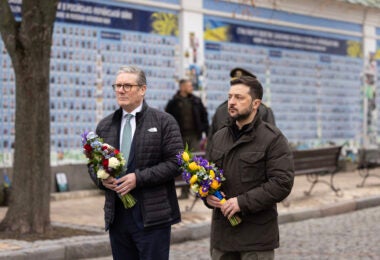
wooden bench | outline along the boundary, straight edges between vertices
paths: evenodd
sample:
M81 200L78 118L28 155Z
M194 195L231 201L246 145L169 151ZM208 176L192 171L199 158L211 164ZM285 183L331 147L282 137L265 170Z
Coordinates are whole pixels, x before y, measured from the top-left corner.
M369 176L380 178L380 176L373 173L371 175L370 170L375 168L380 167L380 151L379 149L367 148L362 148L358 150L358 164L357 168L359 175L363 178L361 184L358 184L357 187L363 187L366 180Z
M306 175L307 179L311 184L309 190L304 192L306 195L310 195L313 188L319 182L327 184L334 191L337 196L342 196L340 189L335 187L333 182L333 178L335 174L338 170L338 164L342 146L333 146L333 147L310 149L308 150L297 150L293 151L294 162L295 176ZM323 179L318 178L322 175L327 175L325 174L330 174L330 180L329 182Z
M175 187L177 188L181 188L181 197L180 195L179 199L185 198L184 199L188 197L189 184L184 181L182 175L182 174L175 178Z

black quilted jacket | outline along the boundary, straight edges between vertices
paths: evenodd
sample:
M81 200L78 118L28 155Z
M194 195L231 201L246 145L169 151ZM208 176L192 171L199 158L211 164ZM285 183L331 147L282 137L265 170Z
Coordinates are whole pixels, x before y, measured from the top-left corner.
M183 146L179 128L177 123L171 115L149 107L144 100L142 111L136 115L136 129L133 140L133 144L137 187L135 188L134 195L139 202L140 209L143 217L143 223L146 228L178 223L180 220L180 213L175 188L174 178L180 174L176 161L176 154L183 150ZM97 126L96 133L107 143L119 149L119 143L120 129L122 114L121 108L102 120ZM105 190L105 196L106 196L104 209L106 230L113 221L115 212L115 200L116 194L113 190L106 189L97 178L91 167L89 167L89 172L91 177L98 187Z

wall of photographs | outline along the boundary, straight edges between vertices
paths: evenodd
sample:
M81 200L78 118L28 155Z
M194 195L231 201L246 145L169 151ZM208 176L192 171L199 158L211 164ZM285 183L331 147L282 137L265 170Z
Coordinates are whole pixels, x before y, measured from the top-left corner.
M376 67L376 73L375 77L376 83L376 109L378 110L380 107L380 26L376 31L379 38L377 41L377 47L373 62ZM377 113L377 137L379 143L380 141L380 113Z
M336 35L321 35L316 32L303 33L304 31L290 30L282 27L266 26L262 24L237 23L231 20L211 17L205 17L205 50L208 110L212 116L218 105L225 100L229 86L229 71L235 67L243 67L255 73L263 84L264 90L264 103L272 107L275 115L277 125L294 145L301 148L321 145L328 142L343 143L347 140L352 139L360 142L362 123L362 113L361 74L363 63L360 57L360 40Z
M0 91L1 95L0 100L0 165L2 161L9 161L11 157L10 154L11 153L14 141L15 127L14 128L15 116L15 87L14 89L15 81L12 66L10 59L7 54L2 41L0 41L0 49L1 53L0 58L1 70Z
M60 2L54 30L51 58L50 82L51 94L50 106L51 112L51 138L52 164L73 163L83 163L84 158L82 154L80 135L84 130L94 130L98 121L115 110L117 106L111 86L114 82L116 74L121 65L134 64L143 68L147 74L148 88L146 99L150 106L163 110L168 100L177 89L176 79L177 75L179 41L177 36L178 30L178 24L177 13L166 10L129 5L110 1L82 2L65 0ZM15 92L14 74L9 56L6 51L2 41L0 41L0 59L2 78L0 85L1 96L0 101L0 165L11 166L12 157L12 146L14 142ZM78 10L94 10L98 8L109 11L104 13L121 15L110 17L86 13L78 13ZM82 8L75 8L75 4L81 4Z
M233 67L242 67L255 73L264 86L264 103L273 108L278 126L296 147L313 147L329 142L342 143L348 140L360 143L363 121L363 82L361 77L364 64L361 55L361 38L346 35L361 35L363 25L346 21L340 21L258 7L248 11L256 18L271 19L276 23L289 22L306 26L317 26L347 32L343 35L264 24L204 15L204 28L195 28L191 22L187 26L198 35L204 32L204 67L202 85L210 120L219 104L227 99L229 72ZM163 110L167 102L176 91L181 58L178 33L178 12L173 10L180 10L181 0L159 1L164 8L152 7L146 5L130 4L123 1L87 0L61 0L59 3L53 38L51 66L51 132L52 164L83 163L80 144L80 134L85 130L93 130L99 120L117 108L111 86L120 65L133 64L141 66L147 73L148 82L147 101L151 106ZM11 62L2 42L0 40L0 109L0 165L11 166L14 139L15 101L15 80ZM203 0L203 9L230 14L240 14L247 9L227 1ZM16 16L21 1L10 1ZM377 86L380 87L379 72L380 66L377 66ZM380 137L380 112L377 130ZM380 101L377 95L376 107L380 107ZM380 28L376 29L379 40Z

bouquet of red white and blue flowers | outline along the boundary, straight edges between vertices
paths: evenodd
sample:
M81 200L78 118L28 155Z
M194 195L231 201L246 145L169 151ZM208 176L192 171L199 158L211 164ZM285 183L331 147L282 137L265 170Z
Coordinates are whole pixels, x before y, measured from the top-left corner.
M82 137L83 151L85 155L88 159L88 163L93 167L96 173L98 179L106 179L110 176L117 178L121 177L125 171L125 165L126 163L124 158L120 151L108 144L104 143L102 139L98 135L93 132L85 132L80 136ZM131 208L135 205L136 201L131 194L127 194L123 196L118 194L123 203L125 208Z
M223 205L226 201L220 190L222 183L225 179L223 175L223 170L216 167L215 164L209 162L205 159L200 156L193 156L186 145L185 150L177 155L177 162L180 167L182 171L182 176L185 181L189 184L192 191L200 198L205 199L209 195L214 195L220 200ZM241 218L236 214L228 219L233 227L241 223Z

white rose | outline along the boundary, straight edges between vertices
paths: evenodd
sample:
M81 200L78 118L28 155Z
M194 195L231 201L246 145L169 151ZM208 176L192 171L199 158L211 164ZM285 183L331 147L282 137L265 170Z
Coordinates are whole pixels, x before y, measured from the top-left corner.
M122 158L120 162L121 165L124 166L126 162L124 158Z
M118 159L114 157L111 157L108 161L108 167L115 169L120 165L120 163Z
M198 184L194 184L190 186L191 190L196 193L196 191L197 193L199 189L199 185Z
M107 179L110 175L103 169L99 169L97 172L97 177L101 179Z

